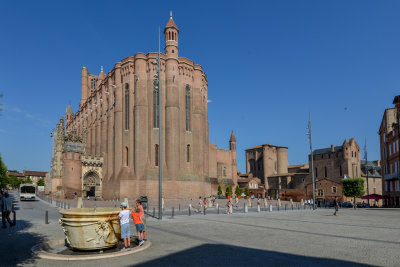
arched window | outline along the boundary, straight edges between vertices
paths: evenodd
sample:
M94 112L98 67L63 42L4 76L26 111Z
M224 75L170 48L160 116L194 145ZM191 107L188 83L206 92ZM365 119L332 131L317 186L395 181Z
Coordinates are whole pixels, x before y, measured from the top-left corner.
M155 144L155 166L159 166L159 145L157 144Z
M125 130L128 130L129 128L129 85L127 82L125 85Z
M191 122L190 118L191 114L191 94L189 85L187 85L186 88L186 95L185 99L186 105L186 131L191 131Z
M129 155L128 151L128 147L125 147L125 166L128 166L128 159Z
M159 128L159 88L157 80L154 81L153 92L153 128Z
M190 162L190 145L187 145L187 162Z

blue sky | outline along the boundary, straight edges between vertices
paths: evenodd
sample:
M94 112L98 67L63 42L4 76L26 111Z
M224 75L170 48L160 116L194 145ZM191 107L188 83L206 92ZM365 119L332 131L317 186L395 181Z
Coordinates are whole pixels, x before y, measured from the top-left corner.
M289 147L288 154L290 164L306 163L309 150L306 134L308 111L312 112L314 148L328 147L332 144L341 145L345 138L354 137L362 148L367 137L369 160L379 159L379 141L377 133L384 109L392 106L393 97L400 93L400 34L400 1L364 1L103 1L2 1L0 11L0 92L5 96L0 100L4 109L0 118L0 153L9 169L49 170L51 155L50 133L70 102L75 113L80 97L81 66L87 66L89 72L98 73L101 65L109 72L115 63L127 56L140 52L157 51L158 26L163 29L169 18L169 11L173 11L174 19L180 30L180 56L189 58L202 65L208 77L209 97L212 101L209 105L210 141L222 148L228 148L229 133L234 130L237 141L238 169L245 172L245 149L266 143Z

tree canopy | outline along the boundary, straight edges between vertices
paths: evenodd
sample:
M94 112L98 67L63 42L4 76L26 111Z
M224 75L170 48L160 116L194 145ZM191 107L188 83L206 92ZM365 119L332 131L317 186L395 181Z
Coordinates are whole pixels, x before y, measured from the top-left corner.
M7 166L3 163L2 158L0 154L0 188L5 188L5 187L8 183Z
M358 197L362 197L364 194L364 180L361 178L345 178L347 179L342 179L343 190L342 188L343 194L347 197L353 197L354 201L354 207L356 207L355 198Z
M237 185L235 191L236 196L240 196L242 194L242 190L240 189L239 185Z
M39 179L37 183L37 186L44 186L45 184L45 183L44 179Z

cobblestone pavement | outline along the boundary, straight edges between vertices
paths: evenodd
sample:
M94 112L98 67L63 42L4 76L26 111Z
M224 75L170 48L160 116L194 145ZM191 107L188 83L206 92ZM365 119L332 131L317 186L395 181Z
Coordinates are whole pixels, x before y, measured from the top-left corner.
M160 266L319 266L399 266L400 230L399 220L400 216L400 209L341 209L337 217L332 215L333 211L328 209L309 210L265 211L258 213L252 210L248 213L238 210L229 215L222 213L211 212L205 214L195 213L191 216L185 213L178 214L172 219L171 214L165 215L162 221L149 217L148 222L149 238L152 242L152 246L143 252L113 259L98 260L79 262L61 262L34 258L29 249L39 242L63 238L63 233L58 223L59 214L57 208L41 200L33 202L17 202L17 227L0 230L0 266L13 266L17 265L32 266L130 266L135 265ZM44 224L45 210L49 211L50 224Z

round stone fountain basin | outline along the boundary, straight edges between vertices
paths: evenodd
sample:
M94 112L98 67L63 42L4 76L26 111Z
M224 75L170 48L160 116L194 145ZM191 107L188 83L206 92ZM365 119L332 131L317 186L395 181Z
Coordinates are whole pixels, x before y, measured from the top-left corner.
M75 249L84 250L95 250L107 248L115 246L121 238L121 233L119 220L108 221L109 216L114 217L118 215L121 209L116 208L107 208L99 207L97 208L81 208L62 210L59 211L62 216L59 221L65 234L68 245Z

